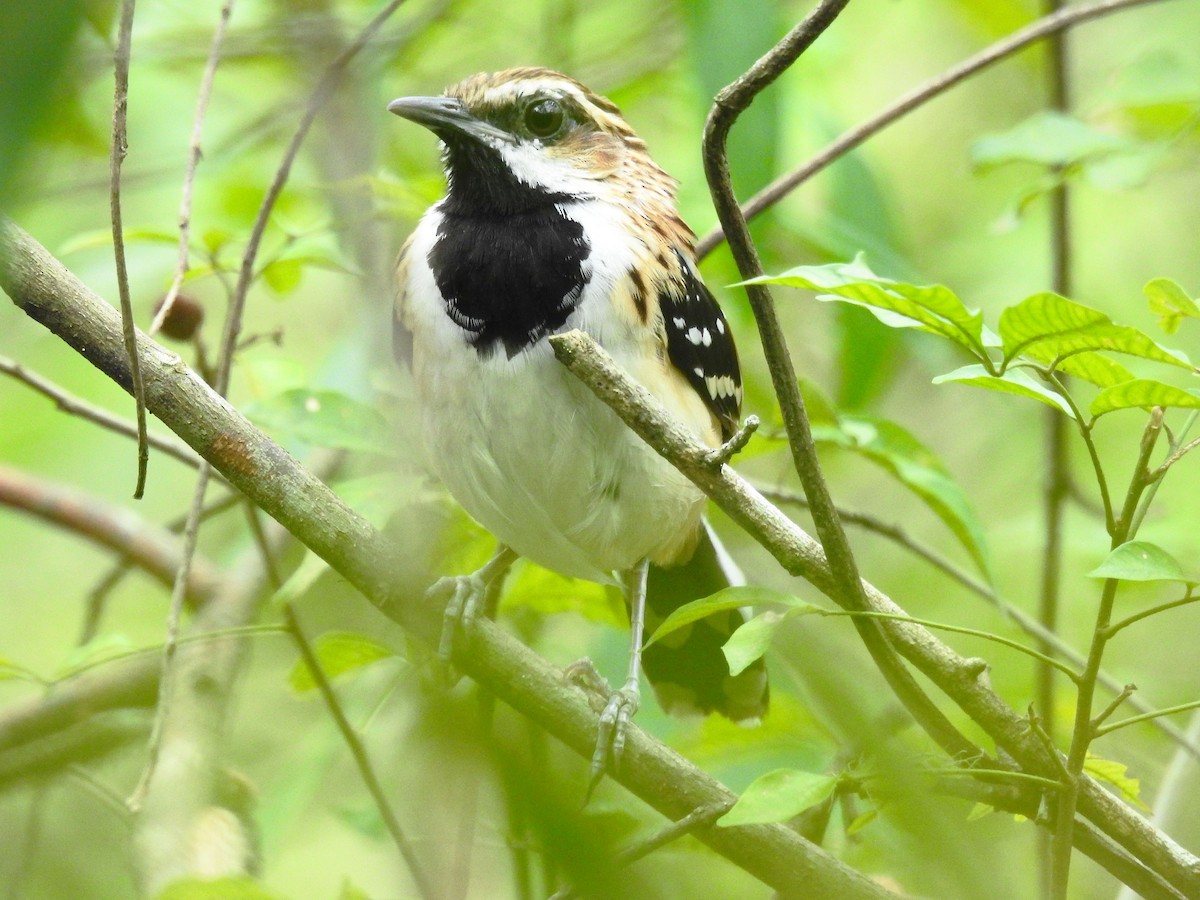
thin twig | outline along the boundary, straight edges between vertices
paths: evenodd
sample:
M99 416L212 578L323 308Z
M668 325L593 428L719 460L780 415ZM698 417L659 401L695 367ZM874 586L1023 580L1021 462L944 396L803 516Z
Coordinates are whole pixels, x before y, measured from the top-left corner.
M370 21L355 38L326 68L321 79L310 95L303 115L290 141L257 213L243 256L241 267L227 316L213 386L219 394L225 395L228 391L233 359L241 330L244 311L249 289L255 275L255 262L266 227L276 203L289 177L291 168L312 124L346 67L405 0L390 0Z
M1080 24L1088 20L1158 0L1105 0L1096 4L1075 6L1043 18L997 42L907 93L877 115L843 134L810 159L757 193L741 207L743 216L749 221L781 200L806 181L877 133L940 94L990 65L1051 34ZM720 224L703 236L696 244L698 258L703 259L726 237Z
M128 555L123 555L89 592L83 622L77 644L81 646L94 638L98 630L107 597L131 570L133 563ZM224 497L207 505L202 514L202 519L206 520L243 501L241 493L234 491ZM165 524L166 529L173 534L180 534L186 525L187 513ZM174 574L178 568L178 562L174 562L163 577L164 584L173 585ZM193 570L193 580L195 580L195 564Z
M1159 717L1200 708L1200 700L1192 701L1133 716L1096 729L1094 734L1097 738L1134 724L1152 720Z
M147 474L149 450L147 438L145 395L137 346L137 338L126 265L121 206L121 167L128 150L126 129L132 28L135 0L122 0L117 43L114 55L114 104L110 160L110 211L117 281L126 351L129 357L133 396L135 401L138 440L137 479L133 499L143 497Z
M699 807L676 821L672 822L642 841L623 849L613 857L613 863L622 866L627 866L674 841L701 828L709 827L732 807L732 803L720 803ZM549 900L572 900L580 896L577 890L572 886L566 886L552 894Z
M307 670L315 683L338 730L350 751L365 786L372 797L383 822L408 869L419 894L428 900L437 896L398 821L366 751L356 731L345 715L334 691L301 627L293 604L285 603L283 609L285 622Z
M0 372L15 378L53 401L61 411L77 416L115 433L134 438L138 437L137 427L101 408L76 397L57 385L9 358L0 356ZM151 446L163 453L194 468L200 466L201 458L187 446L175 439L146 434L146 438Z
M138 783L127 801L129 806L135 813L140 811L154 775L162 748L166 724L171 713L170 704L176 675L175 666L186 586L193 566L211 466L206 460L200 467L185 528L181 561L175 577L166 623L159 697L155 712L147 754L147 760Z
M836 586L832 598L846 609L867 609L868 605L857 566L823 476L805 406L783 332L767 285L751 284L745 287L758 326L774 389L779 402L796 471L813 510L813 520ZM733 193L727 155L728 136L737 119L759 93L775 81L830 26L849 0L823 0L809 15L741 77L720 92L715 99L704 129L703 162L712 200L742 278L747 281L763 274L757 251ZM915 720L953 758L975 758L983 752L961 733L922 689L888 641L877 622L855 618L855 626L881 674Z
M189 267L190 232L192 199L196 169L201 156L201 136L208 103L212 90L226 30L231 14L234 0L225 0L222 6L204 71L202 75L196 106L178 216L179 232L178 260L170 286L164 299L148 330L150 336L155 335L171 311Z

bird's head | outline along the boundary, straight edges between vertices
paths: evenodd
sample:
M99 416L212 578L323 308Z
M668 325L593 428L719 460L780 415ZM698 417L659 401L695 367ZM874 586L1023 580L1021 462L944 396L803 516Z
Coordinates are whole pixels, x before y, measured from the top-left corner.
M443 142L449 189L446 203L451 210L467 215L507 215L550 203L597 198L618 200L639 190L650 190L671 202L675 183L650 160L643 142L624 120L616 106L567 76L544 68L518 68L491 74L476 74L448 88L441 97L403 97L389 104L389 111L431 129Z

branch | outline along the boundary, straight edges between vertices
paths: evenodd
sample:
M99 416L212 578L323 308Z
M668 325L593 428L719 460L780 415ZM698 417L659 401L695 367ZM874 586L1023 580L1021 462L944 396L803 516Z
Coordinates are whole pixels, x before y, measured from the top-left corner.
M854 557L823 476L804 403L781 326L777 318L769 289L764 285L747 285L746 289L759 331L797 474L812 509L817 534L828 557L833 586L828 595L846 610L868 609ZM741 77L718 94L705 124L703 161L713 202L743 279L751 279L763 274L758 256L732 190L726 150L728 135L740 114L827 29L849 0L824 0L809 15ZM981 758L984 753L961 734L930 699L896 654L878 623L855 618L854 625L879 670L907 711L950 757Z
M57 385L7 357L0 356L0 373L9 375L52 400L59 409L69 414L77 416L115 433L136 439L138 435L136 426L131 426L124 420L101 408L76 397ZM199 466L201 461L192 450L176 440L147 434L147 439L150 446L179 461L194 468Z
M757 491L728 467L712 468L706 449L642 387L632 380L586 334L576 331L550 338L559 359L652 447L677 467L753 537L790 573L804 578L834 600L839 589L820 545L759 495ZM909 622L891 621L883 625L890 643L979 725L1030 774L1058 779L1060 762L1031 730L1027 719L1013 710L988 686L984 660L964 658L925 629ZM1200 892L1200 861L1115 798L1086 775L1080 781L1079 810L1131 854L1187 894ZM906 613L873 585L862 583L870 611L908 618Z
M144 493L148 464L148 445L146 435L146 412L144 390L136 344L136 332L129 287L124 246L120 188L122 163L127 153L126 128L131 37L135 0L122 0L118 29L118 38L114 56L114 102L110 162L110 212L118 290L123 321L123 335L131 369L132 394L135 400L138 439L137 478L133 499L140 499Z
M201 79L196 105L178 216L179 232L178 258L171 284L149 328L149 335L155 335L170 314L189 267L190 231L192 198L197 166L201 156L201 138L204 120L215 77L216 69L221 57L221 51L234 0L224 0L213 37L207 61Z
M116 552L150 574L165 586L171 586L182 558L179 539L165 529L149 523L130 511L107 505L95 497L35 477L0 464L0 504L21 510ZM220 579L215 569L206 560L197 560L186 583L186 600L195 608L201 607L216 594Z
M433 647L441 631L442 609L420 597L391 597L401 555L390 541L353 512L321 482L265 436L168 351L148 339L139 340L146 380L148 408L249 497L328 563L390 617ZM0 220L0 285L31 318L41 322L123 387L129 384L128 362L121 350L120 314L91 292L44 249L10 222ZM478 621L455 646L454 665L586 759L594 750L597 716L581 691L563 682L561 672L491 623ZM696 838L783 894L883 899L889 892L783 826L765 826L701 829ZM669 819L677 820L699 807L730 802L735 795L685 759L635 727L630 732L617 781ZM148 682L152 684L156 668L148 667Z
M1157 0L1105 0L1098 3L1070 7L1039 19L910 91L875 116L843 134L805 163L771 183L756 194L740 208L745 219L752 219L781 200L816 174L885 128L975 73L1041 39L1089 20ZM726 238L721 226L717 226L697 241L697 256L702 259Z

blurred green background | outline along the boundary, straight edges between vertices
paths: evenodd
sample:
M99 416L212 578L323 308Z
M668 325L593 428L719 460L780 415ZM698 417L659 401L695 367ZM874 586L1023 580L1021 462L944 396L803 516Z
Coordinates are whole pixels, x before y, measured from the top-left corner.
M316 120L266 233L230 398L303 460L324 460L323 445L347 450L334 484L363 513L394 531L411 563L411 590L485 560L491 546L428 476L406 376L391 361L388 267L401 242L443 187L435 141L384 110L392 97L433 92L476 71L536 63L562 69L617 102L660 164L680 180L680 210L701 235L715 223L700 162L700 134L710 99L808 11L808 4L759 0L528 2L410 0L353 63ZM1045 169L1031 162L976 166L980 139L1009 131L1046 107L1045 54L1036 47L997 65L905 118L799 190L754 225L767 272L866 255L875 272L906 281L946 284L987 317L1050 285ZM886 770L861 798L834 810L824 844L850 864L916 896L998 898L1035 896L1034 827L999 813L968 821L971 803L932 794L911 770L929 748L913 733L893 734L890 695L844 619L791 626L771 656L774 712L761 729L667 719L648 701L637 720L736 790L773 768ZM585 764L501 709L491 738L476 734L474 701L465 685L448 694L426 686L420 656L395 656L338 683L401 818L436 878L449 884L462 875L461 821L474 819L472 897L546 896L563 870L585 879L592 849L652 832L660 819L608 783L580 819ZM1071 167L1076 298L1200 358L1196 323L1163 337L1141 291L1159 275L1200 291L1199 3L1151 3L1084 26L1069 36L1071 97L1077 118L1121 145ZM1041 549L1044 414L1035 403L930 381L965 362L931 337L887 330L865 313L777 290L797 369L843 409L892 420L940 458L981 522L998 593L1027 611L1036 609ZM116 299L107 196L116 6L104 0L59 0L10 10L0 46L0 197L7 212L104 298ZM252 785L267 889L293 898L410 897L412 888L317 696L288 685L297 654L283 636L261 634L235 693L224 763ZM324 68L381 5L353 0L238 0L206 120L192 216L193 272L183 291L207 311L200 336L210 353L218 343L228 290L260 201ZM827 34L742 117L730 146L734 183L743 199L912 87L1036 17L1039 5L1021 0L855 0ZM181 183L197 93L219 4L161 0L136 10L123 199L132 294L142 328L171 280ZM84 660L161 642L168 593L146 575L132 573L108 596L97 637L77 646L89 594L115 562L107 550L0 508L0 661L52 680ZM128 821L103 800L127 796L144 758L141 740L38 780L20 769L0 782L0 880L10 898L134 896ZM14 379L0 377L0 462L162 524L183 513L193 488L192 470L154 455L145 499L133 503L134 445L64 413ZM530 568L519 571L501 618L559 666L589 654L611 678L619 672L626 642L610 595ZM912 614L1028 639L980 599L885 538L854 530L861 571ZM1196 699L1197 611L1191 607L1141 623L1112 644L1105 668L1160 707ZM976 564L920 499L862 456L828 447L822 455L838 503L894 524L970 571ZM686 838L618 876L623 897L769 896L766 887ZM1068 508L1063 574L1063 636L1085 647L1099 589L1083 576L1104 558L1108 545L1082 445L1070 449L1083 501ZM0 352L95 404L132 418L132 401L61 342L9 304L0 305ZM297 600L309 632L360 632L402 654L404 639L349 588L308 559L284 590ZM1173 471L1143 531L1200 578L1200 474L1190 459ZM747 411L778 421L752 319L723 247L702 268L735 327L748 380ZM1174 748L1160 732L1140 726L1100 742L1097 751L1128 766L1150 804ZM1034 697L1030 661L985 642L954 636L957 649L989 658L996 690L1022 711ZM752 582L819 599L718 516L718 525ZM1102 422L1096 438L1118 484L1133 463L1142 417L1125 413ZM245 516L233 510L205 525L200 552L227 566L251 548ZM738 467L765 485L791 487L787 454L764 441ZM297 409L295 392L336 391L348 420L315 421ZM1074 872L1075 897L1108 896L1111 879L1082 859ZM0 681L0 713L43 689L17 675ZM1121 614L1170 598L1167 587L1123 591ZM1195 800L1170 830L1185 846L1200 846ZM1060 691L1060 733L1069 728L1072 696ZM261 621L278 621L278 603L265 602ZM173 344L192 363L195 345Z

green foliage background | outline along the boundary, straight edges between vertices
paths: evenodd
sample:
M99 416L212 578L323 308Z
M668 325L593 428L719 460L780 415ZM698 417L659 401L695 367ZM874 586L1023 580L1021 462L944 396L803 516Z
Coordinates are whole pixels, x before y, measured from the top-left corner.
M322 446L349 450L336 485L353 506L394 531L411 562L411 590L484 561L491 545L428 477L407 379L391 365L388 266L403 237L443 188L433 139L384 111L393 96L434 92L472 72L531 63L561 68L615 100L665 168L680 178L680 209L701 234L715 222L699 160L700 133L710 99L807 11L807 4L764 2L525 2L412 0L357 59L320 115L270 224L251 301L230 399L302 458L319 461ZM1200 359L1198 322L1162 336L1141 289L1157 276L1200 291L1199 5L1164 1L1086 25L1070 36L1072 95L1083 132L1031 119L1045 108L1043 53L1027 50L927 105L832 167L754 224L767 272L866 255L874 271L904 282L947 284L994 327L1000 310L1049 287L1044 164L1065 164L1072 192L1077 299ZM545 896L563 870L586 882L603 846L653 831L658 818L608 784L579 819L585 765L500 709L491 739L476 734L474 700L463 686L447 694L425 684L423 659L347 587L295 551L283 563L308 631L368 634L388 655L339 679L342 701L364 736L399 815L438 880L461 878L460 821L474 815L474 896ZM927 748L914 733L894 733L894 703L846 621L806 616L788 622L771 653L774 712L759 730L667 719L649 702L637 720L736 790L776 768L870 772L868 795L834 809L824 844L853 865L921 897L1033 897L1035 829L997 813L968 821L970 803L934 795L913 771ZM1042 543L1043 408L1016 398L930 381L969 361L932 337L884 328L863 311L776 289L799 372L860 422L899 424L941 462L907 449L959 486L986 543L986 559L962 545L963 517L939 515L875 459L834 440L822 452L838 502L892 524L978 575L985 562L999 593L1026 612L1035 610ZM0 195L9 214L103 296L116 298L107 198L114 4L63 0L18 10L0 41ZM410 886L323 708L294 676L295 649L276 633L261 634L233 704L226 764L252 787L267 890L294 898L409 896ZM359 0L239 0L211 101L193 208L193 275L184 292L205 306L204 342L217 345L226 293L259 203L324 66L379 6ZM731 146L734 183L743 198L906 90L1037 15L1028 1L857 2L741 121ZM0 662L0 712L43 691L19 670L52 680L86 660L159 643L168 595L146 575L131 573L109 597L97 638L76 647L88 594L114 563L108 551L0 508ZM218 4L143 2L135 20L124 203L133 301L143 328L171 278L179 192L195 100ZM40 781L0 756L0 881L13 897L133 896L127 818L103 800L127 796L144 756L140 739ZM194 484L191 470L156 455L145 500L132 503L135 456L131 443L64 414L23 385L0 379L0 463L70 486L157 523L183 512ZM557 665L590 655L615 678L626 646L612 596L531 568L519 570L501 618ZM888 539L854 531L861 571L915 615L1031 641L987 604ZM1105 667L1159 707L1196 700L1197 611L1193 606L1137 624L1112 645ZM1083 446L1070 450L1082 497L1069 507L1063 563L1063 637L1085 647L1099 592L1086 577L1108 554ZM622 896L768 896L762 885L685 839L617 877ZM8 304L0 306L0 352L90 401L129 417L131 401L68 348ZM1190 577L1200 579L1199 473L1192 458L1175 468L1140 536L1169 550ZM734 324L748 377L747 411L777 421L752 320L724 248L702 267ZM1140 725L1101 741L1102 755L1126 764L1149 805L1174 748L1159 731ZM989 658L995 688L1020 710L1034 697L1031 662L992 644L956 635L954 646ZM817 600L724 522L718 522L754 584ZM243 516L233 511L205 525L201 553L226 566L252 547ZM1116 474L1133 464L1142 418L1125 412L1097 427L1100 450ZM790 487L787 454L760 438L737 467L764 485ZM1120 614L1172 598L1168 587L1123 587ZM1074 895L1097 897L1108 876L1080 862ZM1171 832L1184 846L1200 846L1195 801ZM1059 733L1069 728L1072 696L1062 689Z

